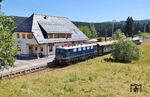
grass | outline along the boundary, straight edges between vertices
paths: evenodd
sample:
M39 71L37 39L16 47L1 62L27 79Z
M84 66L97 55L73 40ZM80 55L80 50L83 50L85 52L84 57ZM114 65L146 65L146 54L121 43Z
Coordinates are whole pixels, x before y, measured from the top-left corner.
M140 46L141 52L141 57L139 61L133 61L133 62L129 64L117 63L108 62L104 61L104 59L110 57L109 55L102 57L100 57L83 62L63 68L59 69L49 72L40 73L29 75L27 75L13 79L1 80L0 83L0 97L150 97L150 59L149 61L150 55L150 40L146 40L144 44ZM132 84L133 83L142 84L143 86L143 92L141 93L131 93L130 90L130 84Z
M146 32L141 32L140 35L142 37L150 36L150 33Z

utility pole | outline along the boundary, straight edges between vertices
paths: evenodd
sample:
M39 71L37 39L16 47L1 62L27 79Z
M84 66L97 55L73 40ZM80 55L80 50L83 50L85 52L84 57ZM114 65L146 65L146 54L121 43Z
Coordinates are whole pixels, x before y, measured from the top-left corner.
M107 41L107 29L105 29L105 41Z
M117 20L112 20L112 41L113 39L114 29L114 25L116 21Z
M146 22L144 25L144 32L146 32L146 28L147 24Z

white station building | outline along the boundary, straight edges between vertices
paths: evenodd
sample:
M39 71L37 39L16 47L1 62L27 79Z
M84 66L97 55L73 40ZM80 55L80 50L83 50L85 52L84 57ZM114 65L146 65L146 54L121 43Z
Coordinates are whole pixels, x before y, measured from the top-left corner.
M21 24L16 28L14 35L16 39L17 44L20 48L20 55L25 56L36 56L34 57L46 56L55 55L55 50L57 46L68 43L73 43L75 44L82 43L89 40L89 38L74 25L68 18L52 16L37 14L33 14L28 18Z

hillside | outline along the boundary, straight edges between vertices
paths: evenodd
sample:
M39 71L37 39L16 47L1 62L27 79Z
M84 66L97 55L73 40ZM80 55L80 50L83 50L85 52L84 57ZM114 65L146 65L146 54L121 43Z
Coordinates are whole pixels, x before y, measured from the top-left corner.
M110 36L112 31L112 22L108 22L96 23L80 22L77 22L73 21L73 22L76 26L80 28L82 26L87 26L94 25L95 27L95 29L98 35L101 36L105 36L106 33L104 32L107 32L107 35ZM143 27L144 23L149 23L150 21L150 19L146 19L148 20L135 20L135 33L138 33L139 29L141 31L143 31L144 28ZM12 16L8 16L10 17L14 17L14 18L16 25L17 26L23 22L27 17ZM119 29L117 28L121 28L123 32L124 31L125 31L124 27L125 23L125 21L119 21L121 22L116 22L114 26L114 30Z
M110 62L105 61L105 59L110 57L109 55L107 56L100 57L76 64L66 67L54 70L54 71L41 72L12 79L5 80L1 80L0 83L0 97L150 97L150 59L149 61L150 53L150 49L149 51L150 45L150 39L146 40L144 44L140 46L141 51L142 51L140 60L136 62L135 61L129 64L118 63ZM142 93L136 93L130 92L130 84L142 84L143 89Z

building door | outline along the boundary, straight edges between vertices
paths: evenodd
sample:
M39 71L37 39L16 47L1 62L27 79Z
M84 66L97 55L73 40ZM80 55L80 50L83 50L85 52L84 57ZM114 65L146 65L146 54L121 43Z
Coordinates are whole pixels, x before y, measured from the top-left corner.
M48 45L49 47L48 46L49 50L47 51L49 51L49 55L54 55L55 54L55 50L54 46L55 48L54 44L50 44Z
M33 46L29 45L29 55L32 55L33 53Z

